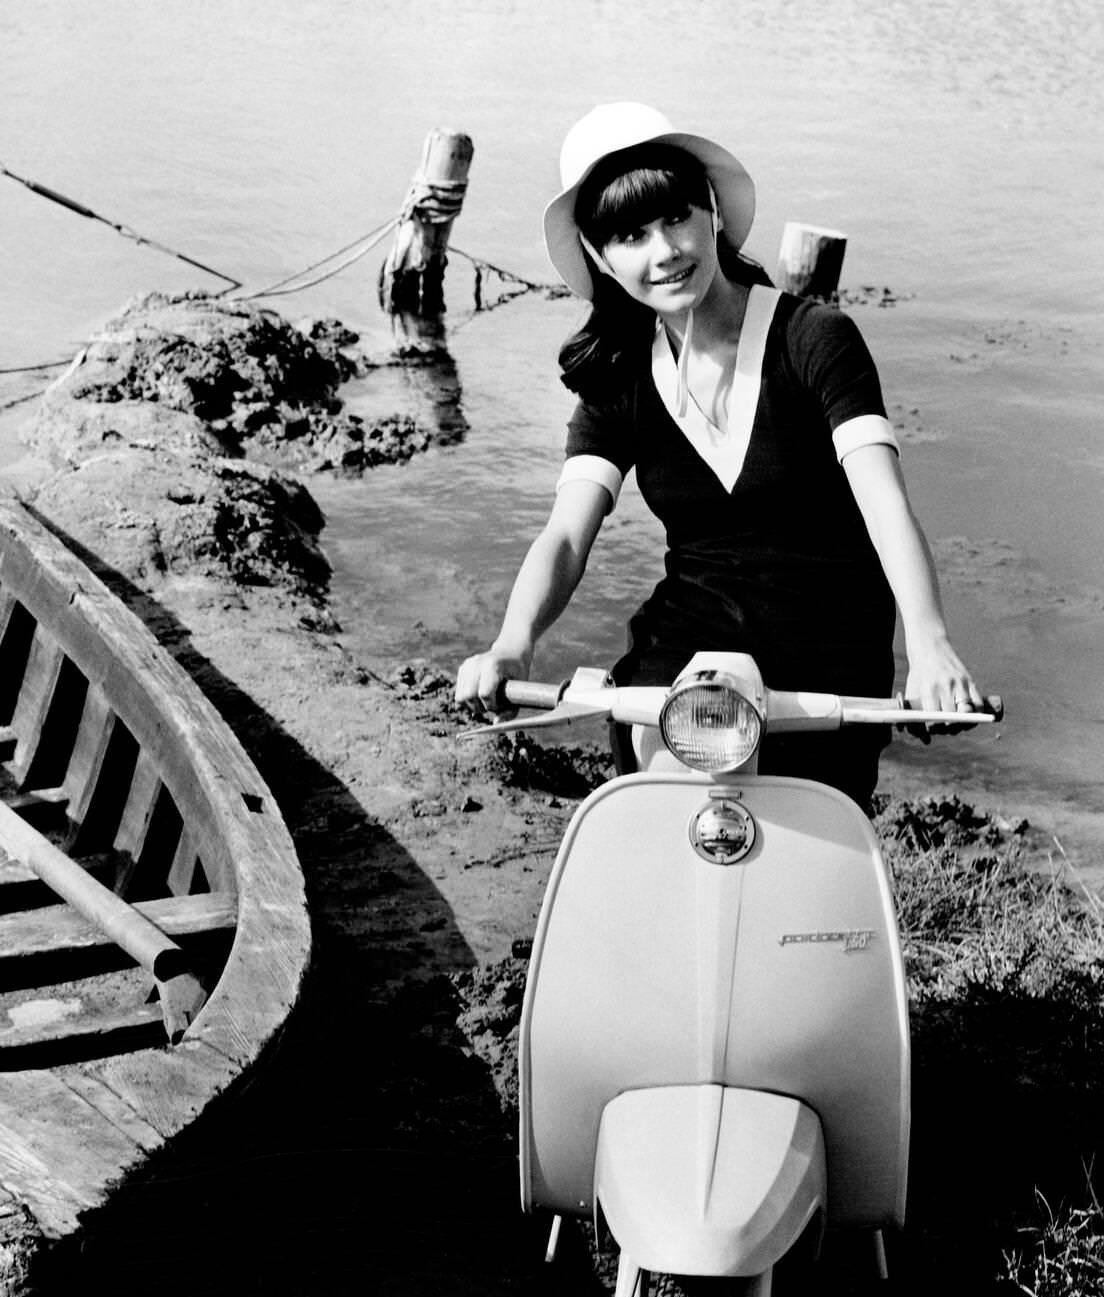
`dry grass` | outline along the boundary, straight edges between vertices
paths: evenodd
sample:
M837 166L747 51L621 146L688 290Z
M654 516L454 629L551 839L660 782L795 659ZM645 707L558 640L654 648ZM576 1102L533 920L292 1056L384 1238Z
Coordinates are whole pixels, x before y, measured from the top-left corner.
M925 1273L941 1292L1026 1293L1033 1297L1099 1297L1104 1291L1104 1216L1091 1169L1104 1144L1104 911L1099 900L1079 885L1067 862L1034 838L1026 823L1011 824L950 798L884 803L876 820L894 880L910 995L914 1060L914 1135L908 1247L920 1291Z
M1005 1253L1004 1260L1009 1281L1030 1297L1083 1297L1104 1292L1104 1211L1092 1187L1092 1176L1088 1174L1088 1206L1064 1209L1055 1213L1042 1195L1037 1196L1043 1223L1037 1227L1024 1229L1024 1244Z

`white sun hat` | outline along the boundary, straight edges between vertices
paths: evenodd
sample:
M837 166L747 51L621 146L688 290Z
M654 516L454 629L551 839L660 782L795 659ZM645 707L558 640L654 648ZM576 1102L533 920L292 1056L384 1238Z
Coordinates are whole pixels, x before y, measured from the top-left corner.
M565 283L578 295L589 300L595 289L581 243L574 210L579 188L598 162L610 154L648 142L663 142L686 151L702 164L715 195L722 228L719 235L736 251L741 247L751 227L755 210L755 187L744 167L729 151L701 136L675 131L667 118L655 109L639 103L621 102L597 106L570 129L563 143L560 159L562 192L547 206L544 216L545 243L550 260Z

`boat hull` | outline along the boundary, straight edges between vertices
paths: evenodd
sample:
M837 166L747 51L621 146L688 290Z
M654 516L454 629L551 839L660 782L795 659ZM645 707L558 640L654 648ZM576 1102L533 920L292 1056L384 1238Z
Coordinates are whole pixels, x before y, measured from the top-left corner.
M0 855L0 1245L15 1231L57 1239L78 1229L82 1215L102 1204L114 1186L237 1080L276 1035L297 1000L309 958L310 936L303 879L294 847L275 800L234 735L191 679L116 596L25 506L4 499L0 504L0 782L10 834ZM161 933L180 961L145 964L104 932L102 913L123 901L124 924ZM42 858L76 874L77 908L43 883ZM166 1029L176 979L183 979L191 997L175 1031Z

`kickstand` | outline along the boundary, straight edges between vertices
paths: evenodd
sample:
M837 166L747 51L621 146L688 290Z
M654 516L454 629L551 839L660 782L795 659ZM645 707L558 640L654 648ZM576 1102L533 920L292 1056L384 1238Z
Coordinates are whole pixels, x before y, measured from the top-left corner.
M882 1230L878 1229L873 1232L873 1242L876 1268L879 1280L886 1281L889 1275L884 1236Z
M553 1216L544 1258L546 1263L550 1264L554 1262L558 1250L563 1219L562 1215L558 1214Z

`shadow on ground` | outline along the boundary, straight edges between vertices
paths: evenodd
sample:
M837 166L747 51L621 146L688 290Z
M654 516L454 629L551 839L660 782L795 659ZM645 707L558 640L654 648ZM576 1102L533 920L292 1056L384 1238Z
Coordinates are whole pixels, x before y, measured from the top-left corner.
M359 799L268 714L196 650L184 624L123 579L99 570L190 672L234 728L280 804L304 866L315 954L300 1002L278 1040L242 1082L148 1162L74 1238L36 1256L30 1278L33 1297L57 1297L77 1290L131 1294L297 1297L316 1294L503 1295L597 1291L584 1255L551 1269L542 1265L541 1223L524 1220L518 1207L514 1135L485 1065L474 1056L455 1026L458 1004L450 976L471 968L475 961L444 899L401 843L366 813Z

